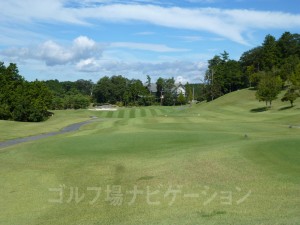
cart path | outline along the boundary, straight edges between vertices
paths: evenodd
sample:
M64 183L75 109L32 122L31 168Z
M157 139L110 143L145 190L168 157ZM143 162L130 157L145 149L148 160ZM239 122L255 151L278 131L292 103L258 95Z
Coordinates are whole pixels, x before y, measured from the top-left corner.
M3 148L22 143L38 140L52 136L72 132L79 130L82 126L95 122L100 120L91 119L93 120L90 120L78 123L72 124L66 127L59 131L42 134L32 136L21 138L14 139L2 142L0 142L0 148Z

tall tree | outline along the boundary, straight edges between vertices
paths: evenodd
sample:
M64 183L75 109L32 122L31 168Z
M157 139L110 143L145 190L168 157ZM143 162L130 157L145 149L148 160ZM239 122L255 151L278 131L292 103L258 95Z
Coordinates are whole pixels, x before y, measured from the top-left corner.
M263 59L263 70L270 71L276 66L278 65L279 57L278 59L279 53L277 46L277 43L275 37L271 35L267 35L263 43L262 47L263 53L262 51Z
M150 94L151 94L151 78L148 74L147 76L147 80L146 84Z
M161 99L163 95L164 89L164 79L160 77L159 77L156 82L157 91L156 94L157 100L158 98L161 102L162 99Z

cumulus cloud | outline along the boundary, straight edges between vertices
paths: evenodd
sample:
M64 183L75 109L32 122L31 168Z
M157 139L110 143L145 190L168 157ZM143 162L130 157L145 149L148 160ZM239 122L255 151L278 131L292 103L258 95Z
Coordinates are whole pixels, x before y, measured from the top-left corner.
M53 41L47 41L40 45L36 47L31 47L15 48L7 49L1 52L3 56L10 57L20 59L32 59L41 60L45 62L47 66L61 65L78 62L78 61L90 58L96 56L101 56L103 50L103 46L88 38L84 36L80 36L74 40L71 46L67 47L61 45Z
M186 84L188 81L188 79L182 76L177 76L175 79L175 83L176 83L179 84L177 83Z
M115 42L103 44L98 43L93 40L88 38L89 37L81 36L73 40L73 43L69 46L64 46L55 42L51 40L47 41L42 44L37 46L17 48L12 48L1 51L0 52L2 55L19 60L32 59L41 60L45 62L47 66L64 65L69 63L73 63L82 68L89 67L93 64L95 60L101 58L103 50L107 48L117 49L124 48L132 50L136 50L149 51L161 53L178 52L184 52L189 51L188 49L174 48L161 44L140 43L132 42ZM95 65L92 67L95 68Z
M99 64L95 58L87 58L89 59L84 59L79 61L76 65L76 69L79 71L84 72L96 72L100 70L101 68L100 64Z
M148 74L155 76L170 77L172 76L177 77L184 77L183 83L188 80L191 81L202 76L207 67L206 63L193 62L189 61L167 59L169 61L157 62L152 62L135 60L125 61L120 59L103 57L102 53L107 49L113 49L117 51L120 48L124 48L151 51L162 53L188 51L185 49L178 49L169 47L165 45L141 43L129 42L117 42L104 45L84 36L80 36L72 41L71 45L63 45L50 40L36 46L16 48L10 48L0 52L1 55L12 58L18 61L25 61L32 62L32 60L45 62L44 63L48 66L66 65L73 66L74 72L81 73L93 73L111 75L121 74L130 77L130 76L142 79Z

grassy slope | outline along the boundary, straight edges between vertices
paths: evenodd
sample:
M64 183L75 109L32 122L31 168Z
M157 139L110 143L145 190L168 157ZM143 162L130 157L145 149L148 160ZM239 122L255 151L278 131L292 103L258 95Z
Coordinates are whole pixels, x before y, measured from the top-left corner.
M111 113L102 112L97 115L112 118L101 122L87 125L78 132L67 134L9 148L0 152L0 200L0 224L169 224L282 224L298 224L300 220L299 198L300 178L299 129L287 126L300 124L299 106L285 110L279 110L287 105L276 100L273 108L266 112L250 112L261 104L255 100L253 91L243 90L223 97L213 102L185 109L179 108L150 108L140 109L133 114L133 109ZM121 207L113 206L105 201L107 185L121 185L124 195L124 202ZM81 203L66 203L70 187L77 187L87 195ZM48 204L48 199L58 198L57 193L48 192L48 187L58 187L62 184L66 185L63 204ZM170 185L176 189L178 184L182 186L173 205L169 206L173 196L163 197ZM102 192L96 204L90 206L88 201L94 198L95 193L86 191L86 187L102 187ZM132 196L125 191L132 190L135 185L145 192L137 197L135 204L128 206ZM147 186L153 191L158 190L157 195L151 196L151 201L160 201L161 205L155 206L147 204L146 197ZM233 205L222 204L227 191L232 191ZM244 203L237 205L236 201L242 198L250 190L251 194ZM184 198L183 194L199 193L199 198ZM204 204L215 192L218 196L209 203Z

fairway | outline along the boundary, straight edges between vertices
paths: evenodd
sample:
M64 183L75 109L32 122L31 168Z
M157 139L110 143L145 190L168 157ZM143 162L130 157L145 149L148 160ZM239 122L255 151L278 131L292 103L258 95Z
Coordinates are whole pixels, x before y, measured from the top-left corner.
M71 225L110 225L166 224L179 225L185 224L222 225L242 224L249 225L299 225L300 218L300 104L298 99L293 108L286 108L287 104L275 100L272 109L261 112L257 110L265 105L255 100L255 92L250 90L241 90L224 96L212 102L180 107L143 107L123 108L116 111L99 111L77 110L55 111L53 117L42 123L20 123L8 121L0 121L1 141L60 130L65 126L98 117L99 120L81 127L79 131L67 133L35 141L0 149L0 225L36 225L40 224Z

